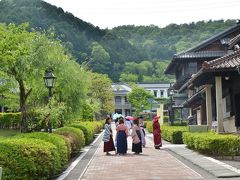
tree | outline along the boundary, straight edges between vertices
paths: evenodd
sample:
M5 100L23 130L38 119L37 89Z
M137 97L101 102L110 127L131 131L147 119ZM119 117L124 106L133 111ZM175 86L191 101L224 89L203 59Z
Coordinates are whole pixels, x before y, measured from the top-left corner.
M144 106L145 108L149 106L150 106L150 104L149 99L154 97L153 96L150 92L145 91L143 88L136 86L134 86L132 90L127 96L128 100L132 105L135 109L135 116L138 116L139 114L143 109Z
M92 44L91 61L90 65L93 71L96 72L104 74L107 74L110 69L111 62L110 61L110 57L108 53L99 43L95 42L93 43Z
M91 81L92 84L90 94L91 92L92 101L94 101L99 104L100 110L98 114L97 113L98 119L106 118L107 115L113 112L114 108L113 102L114 98L114 97L111 86L112 82L107 76L108 75L104 75L95 73L90 73Z

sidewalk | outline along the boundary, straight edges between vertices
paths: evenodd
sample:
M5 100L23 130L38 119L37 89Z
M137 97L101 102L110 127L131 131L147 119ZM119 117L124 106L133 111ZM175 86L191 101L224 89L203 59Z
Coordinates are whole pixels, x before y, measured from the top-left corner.
M79 179L95 180L116 179L155 179L174 180L193 179L191 180L203 179L203 177L199 174L181 162L165 150L155 150L153 144L152 139L147 137L147 147L143 149L143 154L139 155L134 155L131 151L131 137L128 137L128 154L124 156L115 155L107 156L103 152L103 143L100 144L89 165L84 173ZM115 128L113 124L113 129L115 135Z
M240 169L238 169L240 166L240 162L236 161L221 161L214 159L215 158L205 156L199 153L189 149L183 144L178 145L176 144L172 144L168 142L164 142L164 149L167 149L181 157L199 167L219 178L223 178L240 177ZM152 137L152 135L148 133L148 138Z

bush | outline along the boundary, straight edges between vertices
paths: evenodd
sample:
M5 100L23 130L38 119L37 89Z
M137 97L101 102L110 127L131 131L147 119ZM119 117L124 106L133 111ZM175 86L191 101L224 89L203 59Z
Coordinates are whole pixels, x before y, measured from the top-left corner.
M91 122L76 122L67 126L77 128L82 130L84 134L86 142L86 144L90 144L93 140L94 139L94 135L95 133L99 133L102 128L103 128L103 125L105 121L95 121Z
M162 132L161 135L162 133L162 138L165 140L170 142L174 144L182 144L183 142L182 138L182 134L187 131L187 126L162 126L161 128Z
M84 124L77 123L72 124L68 125L68 127L72 127L80 129L84 134L85 140L85 144L87 144L87 145L91 143L93 139L93 134L94 136L92 129L88 127L83 125Z
M163 123L168 123L169 121L169 116L163 116Z
M38 139L42 140L46 142L48 142L56 146L57 148L58 153L60 157L61 162L61 166L60 169L62 169L67 163L70 158L70 153L67 147L68 147L68 144L65 138L57 134L39 132L36 132L32 133L24 133L14 136L20 138L25 138Z
M54 131L55 134L63 135L67 140L69 142L70 148L69 150L72 155L79 152L84 145L85 145L85 140L84 135L82 130L72 127L61 127L63 128L59 128Z
M181 144L183 143L182 138L182 134L188 130L187 126L168 126L164 125L162 126L161 127L161 134L163 139L172 143L177 144ZM153 131L152 122L147 122L147 127L146 127L149 133L152 133Z
M21 113L0 113L0 128L19 128L21 123Z
M36 139L26 138L8 138L0 141L0 164L3 169L3 179L46 179L58 173L60 169L59 169L61 162L58 152L57 147L51 143Z
M238 136L234 135L223 135L217 134L213 132L203 133L193 133L187 132L189 133L184 133L183 138L184 143L190 148L206 154L217 156L239 156L240 154L240 139Z
M153 125L152 121L148 121L146 124L146 128L149 133L153 133Z

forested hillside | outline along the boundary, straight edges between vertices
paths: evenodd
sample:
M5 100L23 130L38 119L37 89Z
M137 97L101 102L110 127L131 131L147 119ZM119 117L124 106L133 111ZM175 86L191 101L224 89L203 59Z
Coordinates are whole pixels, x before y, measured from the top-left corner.
M170 77L164 76L162 72L168 63L166 60L171 60L173 54L186 49L227 28L234 24L234 20L223 21L223 20L203 22L203 21L195 23L178 25L172 24L162 28L155 26L135 26L131 25L118 27L111 29L102 29L80 19L62 9L40 0L2 0L0 3L0 22L5 23L9 23L13 22L17 24L28 22L31 27L40 31L44 31L55 32L57 38L62 40L65 47L71 52L78 62L87 66L95 72L107 74L114 81L169 81Z

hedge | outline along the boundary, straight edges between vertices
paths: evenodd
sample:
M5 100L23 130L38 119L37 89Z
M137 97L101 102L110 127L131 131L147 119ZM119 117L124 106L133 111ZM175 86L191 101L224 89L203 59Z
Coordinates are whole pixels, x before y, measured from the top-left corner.
M203 133L194 133L186 132L188 133L184 133L183 138L184 143L191 149L193 149L199 151L199 152L215 156L239 156L240 154L240 139L238 136L234 135L223 135L217 134L213 132Z
M163 139L172 143L177 144L182 144L183 142L182 138L182 134L187 131L188 131L188 130L187 126L167 126L163 125L165 126L161 126L161 135ZM152 126L152 122L148 122L147 124L147 128L148 132L152 133L153 131Z
M170 142L174 144L181 144L183 143L182 136L184 132L187 132L188 128L185 126L162 126L161 131L162 129L162 138L165 140Z
M20 138L24 138L39 139L44 141L47 142L51 143L57 147L58 154L60 155L61 162L61 166L60 169L64 167L67 163L70 158L70 153L67 147L68 143L65 138L57 134L53 134L42 132L35 132L33 133L22 133L15 136L14 139L15 137Z
M55 130L54 133L57 134L64 136L67 140L69 144L68 146L70 154L73 155L79 152L80 152L81 148L85 145L85 140L84 135L82 130L72 127L63 127Z
M87 121L83 122L81 122L77 121L72 124L68 125L68 127L72 127L77 128L82 130L84 134L86 143L87 145L91 143L93 141L94 137L95 134L100 132L100 131L103 127L104 122L103 121L85 122Z
M0 128L19 128L21 123L21 113L0 113Z
M0 141L0 165L3 169L3 179L46 179L58 173L59 173L61 165L61 160L60 155L56 146L51 143L36 139L26 138L9 138Z

